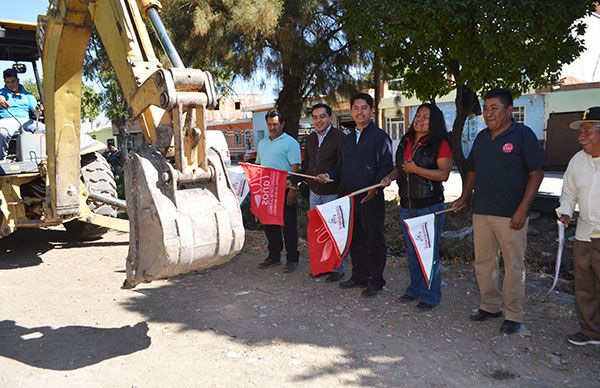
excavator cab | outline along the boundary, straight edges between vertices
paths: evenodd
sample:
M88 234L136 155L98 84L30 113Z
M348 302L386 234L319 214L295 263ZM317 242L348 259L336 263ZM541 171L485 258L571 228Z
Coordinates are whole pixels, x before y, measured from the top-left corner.
M113 220L90 209L89 202L126 207L129 218L130 244L126 261L127 277L123 286L128 289L141 283L206 268L223 263L240 251L244 241L244 231L240 209L223 161L217 151L207 148L204 112L216 105L215 90L210 73L201 70L185 68L160 19L160 2L156 0L51 0L47 15L39 17L37 37L42 59L46 131L46 160L44 173L47 178L45 219L60 222L71 220L104 227L114 227ZM125 166L126 203L89 188L82 180L79 147L72 146L80 143L80 114L82 67L87 44L94 28L103 43L127 101L131 118L140 121L146 145L127 154ZM168 60L164 65L156 55L146 28L146 23L152 26Z
M91 239L99 237L108 231L107 227L80 221L79 217L56 219L49 216L47 196L48 190L46 143L44 130L43 117L30 114L27 131L22 123L25 119L17 119L9 110L2 107L0 111L4 119L0 126L12 125L18 129L11 138L4 159L0 161L0 238L8 235L20 228L30 228L52 226L62 224L73 237L80 239ZM0 60L8 61L21 82L29 64L37 83L30 92L37 92L39 97L38 102L43 103L42 85L36 61L40 58L36 37L37 23L31 23L0 20ZM80 138L79 149L82 183L87 190L100 193L115 200L117 196L115 181L110 168L98 151L104 149L105 145L84 134ZM82 214L88 213L97 216L116 217L118 208L88 199L83 205ZM112 227L124 231L128 231L128 223L114 219Z

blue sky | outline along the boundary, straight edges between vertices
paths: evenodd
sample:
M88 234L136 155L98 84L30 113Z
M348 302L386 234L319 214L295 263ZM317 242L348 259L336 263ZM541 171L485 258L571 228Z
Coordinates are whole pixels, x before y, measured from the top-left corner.
M37 22L37 15L46 13L49 2L48 0L23 0L19 1L10 1L9 7L3 6L1 19L15 20L20 21L33 22ZM3 2L9 3L9 0L4 0Z
M21 0L19 3L11 1L9 6L1 6L1 14L0 18L4 20L9 20L31 22L37 22L37 18L38 14L44 14L46 13L49 2L48 0ZM30 68L32 66L28 66L28 70L25 74L20 76L20 80L34 80L34 75ZM12 62L0 61L0 69L4 69L8 67L12 66ZM41 69L41 64L38 60L38 69ZM2 0L2 2L10 2L7 0Z

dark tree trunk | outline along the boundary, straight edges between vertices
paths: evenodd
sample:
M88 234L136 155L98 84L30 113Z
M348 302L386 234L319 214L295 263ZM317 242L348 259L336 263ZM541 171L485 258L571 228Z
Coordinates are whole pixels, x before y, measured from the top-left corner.
M464 85L460 76L460 68L457 62L450 62L449 67L450 71L457 85L455 101L456 113L456 117L453 124L451 144L453 153L453 160L464 182L465 180L465 156L462 150L462 136L464 125L469 114L474 112L480 114L480 110L478 106L479 102L476 93L467 86Z
M382 92L381 88L382 84L381 80L382 78L382 62L380 57L377 53L374 56L373 68L374 76L374 103L375 123L381 127L382 123L380 123L381 117L379 107L382 96Z
M289 135L297 139L298 138L299 124L300 118L302 114L303 105L302 92L302 84L299 79L287 72L284 66L282 77L282 88L278 96L276 103L277 107L283 115L285 120L284 131Z
M455 105L456 107L456 117L453 125L451 142L452 144L453 156L454 162L462 177L464 178L465 174L465 155L463 155L462 146L462 136L464 125L468 116L474 111L475 105L479 103L476 95L468 86L462 85L458 85L456 91Z

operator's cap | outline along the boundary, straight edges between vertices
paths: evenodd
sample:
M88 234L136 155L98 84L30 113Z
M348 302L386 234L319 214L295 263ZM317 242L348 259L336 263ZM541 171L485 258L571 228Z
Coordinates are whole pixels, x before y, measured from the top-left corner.
M11 68L7 68L7 69L3 71L3 78L5 79L11 77L13 77L18 78L18 74L15 70Z
M571 122L569 126L573 129L579 129L582 124L587 122L594 123L600 123L600 107L591 107L583 112L582 119Z

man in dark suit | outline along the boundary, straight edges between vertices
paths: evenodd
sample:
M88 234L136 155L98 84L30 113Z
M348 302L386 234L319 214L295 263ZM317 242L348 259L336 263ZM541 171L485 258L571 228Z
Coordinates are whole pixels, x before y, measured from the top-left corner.
M321 173L325 173L337 166L342 144L345 136L343 132L333 126L331 121L332 111L331 107L323 103L317 103L312 108L312 113L313 123L315 130L307 137L306 142L304 159L302 163L302 173L314 176ZM319 205L332 201L338 198L339 192L339 184L336 182L320 183L313 179L307 179L305 180L309 187L309 208L312 209ZM346 259L343 257L341 265L329 274L326 280L330 282L335 282L340 280L344 276Z

